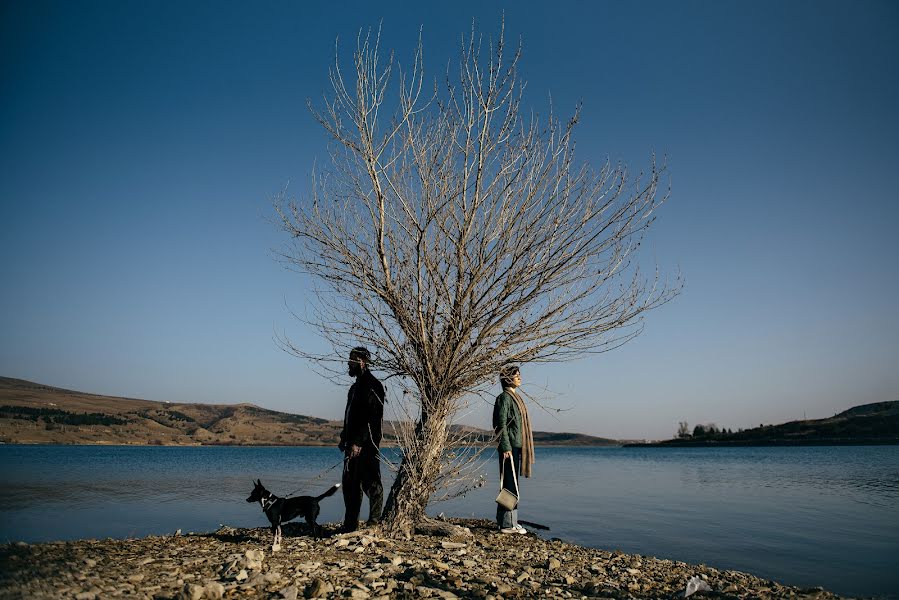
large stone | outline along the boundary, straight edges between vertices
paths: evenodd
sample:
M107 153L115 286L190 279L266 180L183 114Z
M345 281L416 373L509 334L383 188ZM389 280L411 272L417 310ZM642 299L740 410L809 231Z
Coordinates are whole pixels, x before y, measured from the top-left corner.
M554 558L550 558L547 562L547 569L550 570L555 570L560 568L561 566L561 561L558 561L560 560Z

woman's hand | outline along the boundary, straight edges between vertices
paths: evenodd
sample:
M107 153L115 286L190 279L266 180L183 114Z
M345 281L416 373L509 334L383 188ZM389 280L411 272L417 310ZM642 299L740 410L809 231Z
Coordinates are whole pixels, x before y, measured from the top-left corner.
M501 456L503 461L507 459L512 459L513 455L511 451L505 451L507 452L503 452Z

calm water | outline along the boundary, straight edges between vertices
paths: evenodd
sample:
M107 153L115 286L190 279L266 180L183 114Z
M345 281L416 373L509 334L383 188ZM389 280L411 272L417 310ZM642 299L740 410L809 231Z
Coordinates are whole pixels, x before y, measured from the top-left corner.
M799 586L822 586L843 594L899 598L899 446L871 447L755 448L708 449L538 448L534 477L522 483L521 518L552 526L550 535L581 544L735 569ZM339 468L314 481L308 481L341 459L337 449L303 448L0 446L0 466L5 484L0 491L0 541L40 541L94 537L126 537L183 531L210 531L221 525L256 527L266 522L258 506L244 503L254 477L280 495L302 487L301 493L318 493L339 480ZM430 512L458 516L493 517L496 480L493 460L489 461L490 484L462 498L434 504ZM321 522L342 520L342 502L339 495L322 502Z

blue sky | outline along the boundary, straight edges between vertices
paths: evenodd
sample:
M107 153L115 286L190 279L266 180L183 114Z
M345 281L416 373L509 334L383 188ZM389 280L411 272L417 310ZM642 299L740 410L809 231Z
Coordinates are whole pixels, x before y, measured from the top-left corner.
M345 58L360 28L383 23L382 43L408 63L421 27L427 73L439 77L475 18L485 35L494 35L504 11L508 38L523 40L527 106L545 113L550 95L559 115L583 102L577 154L590 163L624 160L635 170L647 164L651 152L668 156L672 193L648 239L647 260L669 275L681 271L687 285L678 299L649 315L644 335L617 351L566 364L523 368L525 388L565 411L552 415L535 410L536 427L624 438L667 437L682 419L734 428L830 415L856 404L899 399L899 267L899 204L894 180L899 161L899 10L893 2L457 2L442 7L352 2L308 5L296 2L90 2L4 3L0 20L0 253L0 374L96 393L176 401L245 403L330 418L341 417L345 392L278 348L272 335L285 330L298 344L314 344L314 334L293 320L284 306L302 307L308 282L278 266L270 251L285 241L271 223L271 197L288 183L295 194L305 193L314 161L327 159L327 138L305 109L306 98L321 98L338 36ZM472 424L487 424L486 406L465 417Z

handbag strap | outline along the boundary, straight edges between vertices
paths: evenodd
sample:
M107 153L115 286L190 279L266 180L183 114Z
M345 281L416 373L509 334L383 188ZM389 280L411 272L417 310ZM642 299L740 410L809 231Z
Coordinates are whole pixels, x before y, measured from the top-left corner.
M515 471L514 461L514 457L507 457L511 464L512 474L513 480L515 484L516 496L519 492L519 488ZM504 458L501 470L500 489L503 489L505 469L504 468L505 460Z

